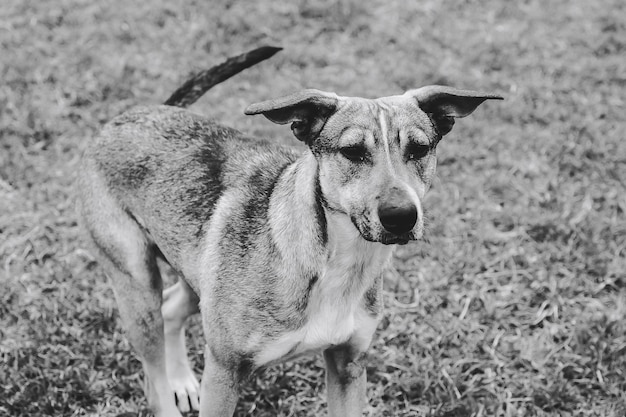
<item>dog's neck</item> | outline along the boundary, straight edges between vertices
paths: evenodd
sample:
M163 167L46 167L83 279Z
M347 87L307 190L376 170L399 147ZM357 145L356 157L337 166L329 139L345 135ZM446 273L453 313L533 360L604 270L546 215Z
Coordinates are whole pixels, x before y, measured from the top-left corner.
M325 272L321 278L321 285L332 291L342 292L345 296L349 295L360 299L366 290L372 286L387 266L393 250L393 246L368 241L363 238L348 216L344 214L327 211L328 241L326 247L326 263L323 268Z
M323 204L318 177L318 163L312 153L308 151L286 169L281 179L285 187L277 187L279 195L273 195L269 210L274 210L274 215L270 215L272 232L283 260L290 264L293 273L297 275L315 275L321 278L327 277L326 273L330 268L342 276L333 276L334 284L344 286L343 290L348 290L351 285L358 285L363 292L382 272L391 256L393 246L365 240L347 215L330 210Z

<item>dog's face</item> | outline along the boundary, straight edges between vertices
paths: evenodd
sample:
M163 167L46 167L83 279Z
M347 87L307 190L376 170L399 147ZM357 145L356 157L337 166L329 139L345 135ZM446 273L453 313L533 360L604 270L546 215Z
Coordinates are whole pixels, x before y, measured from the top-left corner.
M457 90L447 87L432 86L407 92L403 95L375 99L349 98L310 89L281 99L251 105L246 111L247 115L263 113L268 119L278 123L292 123L292 129L296 137L308 144L318 162L319 182L327 210L348 216L364 239L385 244L403 244L420 237L423 231L423 212L421 202L432 181L436 166L436 144L452 127L455 117L465 117L486 99L499 99L495 95Z
M385 243L404 243L421 236L423 221L421 201L432 180L436 166L435 149L439 136L435 126L425 113L419 109L415 100L400 96L371 100L351 98L339 100L336 112L329 117L325 125L311 147L318 160L320 186L328 208L348 216L365 239Z

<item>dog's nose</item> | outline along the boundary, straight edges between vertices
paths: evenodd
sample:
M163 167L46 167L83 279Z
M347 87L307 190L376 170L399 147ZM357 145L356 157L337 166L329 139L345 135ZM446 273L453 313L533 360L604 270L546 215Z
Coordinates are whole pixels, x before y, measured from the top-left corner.
M397 235L409 232L415 226L418 216L417 208L412 202L404 202L400 203L392 200L392 201L381 204L378 209L378 216L384 228L389 232Z

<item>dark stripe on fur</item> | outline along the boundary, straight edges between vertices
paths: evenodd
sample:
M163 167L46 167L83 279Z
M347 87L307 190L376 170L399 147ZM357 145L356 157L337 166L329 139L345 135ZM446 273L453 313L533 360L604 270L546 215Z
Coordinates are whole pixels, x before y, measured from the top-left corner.
M296 308L299 313L304 314L309 302L310 296L314 286L318 281L319 278L318 275L313 275L309 280L307 288L304 294L297 300L296 304Z
M108 245L106 240L100 239L92 230L88 228L88 231L93 242L96 247L113 265L116 268L121 272L125 274L129 275L129 272L125 266L121 263L119 258L119 254L115 253L115 249L112 245Z
M371 315L375 317L379 312L381 307L378 286L376 285L368 289L365 294L365 308Z
M278 47L265 46L228 59L223 63L201 72L187 81L170 96L163 104L167 105L181 107L185 108L197 101L204 93L214 86L220 83L242 71L260 62L269 58L282 49Z
M261 166L253 172L251 174L248 181L250 189L250 197L243 207L243 217L248 222L249 228L246 233L238 236L241 242L243 247L249 247L249 239L262 232L262 228L267 226L268 213L271 196L276 186L285 170L291 163L291 161L280 162L277 160L281 165L275 166L276 170L273 172L265 166Z
M237 370L237 375L240 381L250 377L255 369L255 365L251 355L245 355L240 361Z
M315 207L316 221L319 227L319 237L320 243L324 246L327 244L328 240L327 222L324 208L327 204L326 200L322 192L320 183L319 178L319 166L316 173L314 195L315 193Z
M223 130L218 126L214 126L210 136L202 126L193 125L193 129L188 129L186 137L202 142L202 146L197 147L191 154L192 163L179 170L185 175L180 177L181 182L187 180L187 186L181 190L180 201L185 203L180 205L179 211L195 225L195 236L199 238L204 232L204 228L208 223L213 212L217 201L222 194L224 187L221 176L225 160L222 149L225 138L232 133Z

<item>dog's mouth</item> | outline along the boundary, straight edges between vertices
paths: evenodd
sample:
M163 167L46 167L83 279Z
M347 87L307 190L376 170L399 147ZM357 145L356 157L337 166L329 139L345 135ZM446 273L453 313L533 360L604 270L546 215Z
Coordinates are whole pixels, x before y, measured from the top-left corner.
M376 236L373 235L370 230L364 230L359 227L357 227L362 237L366 240L370 242L379 243L386 245L404 245L408 243L413 240L417 240L418 238L415 233L411 232L406 233L399 235L393 234L385 231Z
M385 245L389 245L396 244L403 245L407 244L410 240L415 240L415 237L410 233L405 234L401 235L396 235L387 233L383 233L379 241Z
M382 229L379 233L375 233L369 225L368 222L358 221L356 217L352 217L352 222L363 238L370 242L377 243L381 243L385 245L405 245L411 241L419 239L421 236L421 230L412 230L408 232L400 234L395 234Z

